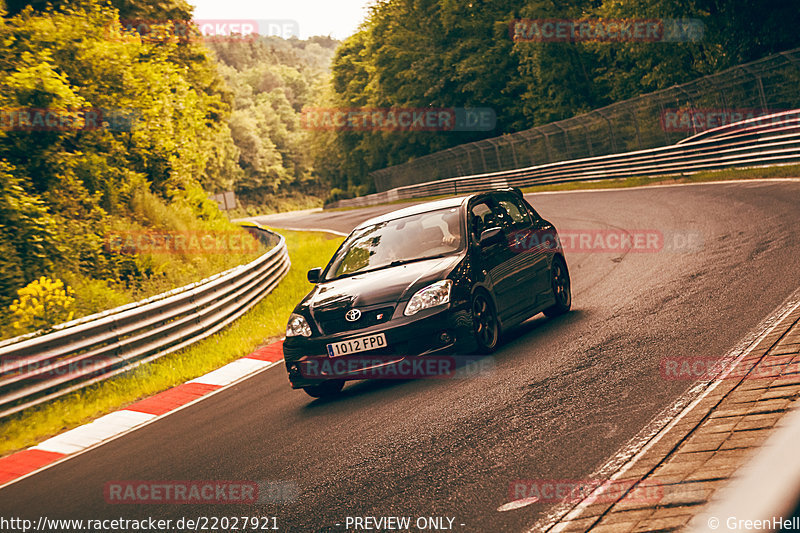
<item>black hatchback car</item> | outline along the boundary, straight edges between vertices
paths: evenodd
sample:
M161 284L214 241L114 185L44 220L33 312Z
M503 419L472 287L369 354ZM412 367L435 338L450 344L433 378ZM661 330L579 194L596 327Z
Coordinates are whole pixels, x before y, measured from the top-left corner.
M331 360L342 363L353 357L375 356L376 365L391 365L436 354L489 353L495 349L502 331L542 311L550 317L568 312L571 304L570 278L556 228L537 214L518 189L505 189L414 205L360 223L344 241L325 268L310 269L307 280L317 285L297 306L289 319L283 351L292 388L302 388L314 398L338 393L347 379L364 379L364 368L338 365L339 371L329 372Z

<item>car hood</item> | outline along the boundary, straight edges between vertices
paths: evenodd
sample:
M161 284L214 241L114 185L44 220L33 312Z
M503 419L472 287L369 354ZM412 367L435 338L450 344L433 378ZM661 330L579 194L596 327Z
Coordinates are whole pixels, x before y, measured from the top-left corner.
M301 302L300 307L309 307L313 309L363 307L386 303L395 303L410 298L413 293L431 283L445 278L461 259L459 254L439 258L424 260L368 272L318 284Z

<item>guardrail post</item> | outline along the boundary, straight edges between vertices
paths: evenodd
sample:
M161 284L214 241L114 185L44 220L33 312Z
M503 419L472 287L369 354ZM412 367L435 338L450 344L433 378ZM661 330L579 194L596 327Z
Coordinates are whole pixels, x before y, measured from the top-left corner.
M666 145L670 144L669 133L668 135L667 129L664 122L665 116L665 109L663 105L663 101L659 99L658 106L659 104L659 126L662 131L664 136L665 144Z
M513 161L514 165L514 168L518 168L519 166L516 153L515 146L516 142L512 139L513 140L507 141L511 148Z
M611 142L612 153L617 151L617 147L613 129L610 119L603 114L602 110L597 110L593 111L602 117L606 122L608 126L609 135Z
M637 141L638 147L640 150L643 149L642 139L641 139L639 126L637 117L634 108L629 109L631 115L633 118L633 123L635 130Z
M467 158L469 159L469 173L471 174L475 174L475 165L472 161L472 150L465 148L463 149L466 150L467 154Z
M758 89L759 97L763 113L768 113L768 108L763 85L761 77L757 74L752 72L747 65L741 65L742 70L749 74L756 80L756 84Z
M547 163L549 163L553 162L553 157L552 157L548 134L547 134L542 131L540 131L544 138L545 147L547 158Z
M482 172L488 172L485 157L483 153L483 148L479 146L478 145L479 154L480 152L483 167Z
M587 145L588 151L590 157L594 155L592 146L591 139L588 128L584 122L582 125L586 138Z
M573 154L572 148L569 142L568 136L565 129L557 121L551 124L558 129L559 129L564 140L564 145L566 152L566 157L562 157L561 159L571 159L575 157Z
M496 160L496 166L494 170L499 171L504 169L500 156L498 147L494 139L490 138L486 139L492 146L494 148Z
M689 105L690 117L694 116L693 112L695 108L692 95L687 91L686 91L684 87L680 85L676 85L675 88L684 94L686 97L688 105ZM691 119L692 134L695 135L698 133L696 127L695 120ZM680 104L676 101L680 110Z

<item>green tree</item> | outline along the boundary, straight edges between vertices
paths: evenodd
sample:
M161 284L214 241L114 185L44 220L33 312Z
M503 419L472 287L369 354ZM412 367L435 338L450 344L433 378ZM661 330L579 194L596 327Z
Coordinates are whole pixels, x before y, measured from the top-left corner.
M61 118L75 120L63 127L37 128L23 127L21 122L0 131L0 248L3 252L0 300L7 301L18 288L42 275L73 272L103 280L127 279L141 275L135 262L120 259L103 246L109 227L139 218L131 202L142 191L152 191L176 210L189 209L196 220L209 222L225 219L202 190L201 183L211 187L232 179L236 151L227 122L232 98L202 43L170 38L157 41L122 29L116 7L89 0L46 8L27 6L0 24L0 108L11 118L16 109L32 116L46 112ZM183 2L177 2L178 12L140 11L142 16L190 16L191 12ZM156 3L150 8L159 10L170 3Z

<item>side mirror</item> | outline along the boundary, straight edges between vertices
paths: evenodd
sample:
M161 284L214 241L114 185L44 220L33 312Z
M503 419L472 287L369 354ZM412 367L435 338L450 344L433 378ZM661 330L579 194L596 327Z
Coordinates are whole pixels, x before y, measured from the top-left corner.
M311 269L307 273L307 278L309 282L315 284L319 282L321 273L323 269L318 267Z
M487 229L482 232L479 239L479 243L481 247L487 246L496 242L499 242L502 238L503 230L499 227L493 227Z

